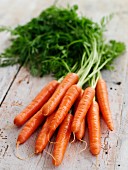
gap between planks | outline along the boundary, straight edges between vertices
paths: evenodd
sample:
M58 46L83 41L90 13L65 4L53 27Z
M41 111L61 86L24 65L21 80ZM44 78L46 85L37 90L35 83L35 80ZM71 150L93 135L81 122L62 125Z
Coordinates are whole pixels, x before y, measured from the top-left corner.
M7 95L13 84L15 80L18 75L18 74L20 71L22 66L19 66L19 67L12 80L10 83L10 84L3 97L3 98L0 103L0 107L1 107Z

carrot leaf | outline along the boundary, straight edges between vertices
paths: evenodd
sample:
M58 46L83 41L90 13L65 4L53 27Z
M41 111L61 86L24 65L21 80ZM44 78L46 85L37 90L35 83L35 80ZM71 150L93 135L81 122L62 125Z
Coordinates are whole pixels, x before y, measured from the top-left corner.
M102 68L110 68L113 59L117 57L125 51L125 47L124 43L117 42L113 40L108 43L105 42L104 37L104 33L107 22L112 18L110 17L106 18L104 17L99 24L84 16L79 16L77 13L78 7L79 6L75 5L71 7L64 8L53 5L41 12L39 16L30 20L29 22L24 25L19 25L15 28L5 27L4 26L0 28L0 31L7 31L11 33L11 45L0 54L0 66L14 65L18 63L27 67L31 74L35 76L41 76L52 73L57 79L72 71L77 72L82 76L85 69L88 73L81 78L83 83L87 76L94 69L97 61L100 60L99 66L106 62ZM94 52L94 44L97 46ZM100 56L102 58L96 58L95 53L98 57ZM89 66L86 68L88 64Z

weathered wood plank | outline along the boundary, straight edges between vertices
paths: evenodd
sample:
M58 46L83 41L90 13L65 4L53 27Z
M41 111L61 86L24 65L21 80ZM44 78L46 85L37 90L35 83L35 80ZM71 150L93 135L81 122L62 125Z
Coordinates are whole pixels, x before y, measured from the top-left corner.
M40 158L40 156L36 156L30 159L32 160L26 160L25 163L22 161L17 159L15 155L15 147L16 139L18 134L21 129L20 128L12 127L14 117L28 104L43 87L45 85L51 80L52 80L51 76L48 76L41 79L42 78L35 78L31 76L30 75L26 70L26 69L22 68L20 72L16 78L7 96L0 109L0 117L1 117L0 121L1 125L0 134L0 154L1 166L4 167L4 166L9 168L11 164L11 169L15 169L16 166L20 169L29 169L33 168L35 169L37 165L38 167L38 162ZM35 133L26 144L20 147L19 152L22 157L26 157L30 153L34 152L35 136L36 138L37 133ZM40 161L43 163L43 160Z
M128 63L127 66L127 72L125 80L124 97L123 102L120 118L120 124L119 133L118 131L119 136L117 138L117 143L118 147L115 163L115 169L117 170L121 169L126 170L128 169L128 153L127 155L128 151L128 115L127 117L128 113L128 104L127 106L128 100L127 90L128 84Z
M16 74L17 74L19 69L19 65L15 65L17 66L12 66L0 68L0 106L2 102L3 101L6 94L11 85L15 78ZM9 42L8 43L9 34L7 33L0 33L0 53L8 46ZM1 19L0 20L0 25L1 25L3 20L4 20L5 24L6 23L4 19ZM0 11L0 16L2 15Z
M83 152L80 155L79 152L85 145L77 142L76 142L69 146L66 152L66 154L62 165L56 168L52 165L51 157L44 152L41 159L39 155L34 157L29 160L23 161L18 160L15 156L15 141L20 130L14 127L13 128L9 127L12 124L14 116L24 108L33 98L36 94L47 82L51 80L51 77L43 78L43 79L31 77L29 73L23 68L21 69L8 94L5 100L0 109L0 121L1 125L0 136L0 169L40 169L57 169L61 170L66 169L78 169L82 170L99 169L103 170L112 169L119 169L118 164L119 162L122 167L126 169L128 166L126 163L127 157L125 153L125 149L127 146L127 134L125 128L127 131L127 118L126 120L127 108L125 104L123 107L123 101L127 102L127 95L124 96L124 88L127 88L126 74L127 66L127 53L123 56L114 61L115 70L111 72L105 71L103 72L103 76L107 82L108 86L109 95L111 110L112 110L115 127L115 132L109 132L104 122L101 119L102 135L102 146L103 148L98 158L97 164L95 157L91 155L88 148ZM118 12L118 15L113 18L108 27L111 30L106 33L108 38L111 37L118 40L125 41L128 46L127 32L128 34L127 27L128 23L127 8L128 2L126 1L125 3L119 0L109 1L101 0L103 1L93 1L95 0L87 1L83 1L79 2L80 8L79 12L82 13L99 21L102 16L107 15L112 12ZM26 22L30 16L34 16L53 1L46 2L38 1L38 3L35 1L26 0L28 1L15 1L10 9L8 6L8 10L15 14L15 19L19 21L19 16L22 15L22 11L26 6L33 5L27 8L24 12L24 16L22 20L22 23ZM34 145L36 136L38 133L37 131L25 144L20 147L19 151L21 155L25 157L30 153L34 151ZM51 152L53 148L52 144L45 149ZM88 134L86 133L85 139L88 144ZM73 4L77 2L72 0L70 3ZM32 8L34 12L30 12L30 8ZM121 82L121 85L116 84L117 82ZM65 4L70 1L66 1L62 3ZM18 6L20 6L20 10L18 10Z
M23 69L22 69L17 81L15 81L14 85L7 98L3 103L1 108L0 109L0 113L1 121L4 123L1 125L2 129L0 129L0 169L18 169L24 169L24 162L18 160L18 162L17 163L17 158L15 156L15 143L17 135L17 128L10 128L10 125L12 125L13 119L15 114L16 114L25 106L27 102L26 98L30 101L32 100L38 90L52 78L47 78L47 80L43 79L37 80L37 79L34 81L35 85L33 85L33 81L32 79L30 85L29 82L29 77L28 72L24 73ZM0 11L0 15L3 19L0 19L0 25L4 25L15 26L18 24L22 24L26 22L31 18L38 15L42 9L43 8L49 5L51 2L45 3L47 2L43 2L42 5L37 4L36 1L16 1L12 3L12 2L8 0L9 1L1 1ZM11 84L19 67L17 66L13 66L15 67L1 68L0 73L0 81L1 79L0 91L1 101L2 101L7 91L7 90ZM8 44L8 36L10 35L1 32L0 36L1 40L0 43L1 49L0 47L1 52ZM29 149L29 146L34 146L34 137L24 148L25 150ZM36 163L34 160L35 167L38 166L38 159L36 156ZM27 167L28 170L32 166L33 168L33 164L29 164ZM35 148L31 147L31 150L27 153L33 152ZM27 92L25 86L25 85L26 84L28 85L27 88ZM13 138L13 143L9 140ZM22 89L20 86L21 82L22 82ZM21 96L23 97L19 102L19 100ZM22 106L22 101L25 101ZM12 108L13 107L12 111L8 108ZM17 92L19 94L19 98L17 94ZM11 120L9 121L10 117L11 115ZM38 83L38 88L36 87L37 85ZM29 94L31 92L32 96ZM14 92L12 95L12 91ZM8 111L9 109L10 111L9 113ZM9 127L7 127L8 125L9 123ZM5 130L4 126L6 126ZM13 137L14 132L15 134ZM21 154L23 151L22 149ZM22 81L26 83L24 84L24 83ZM7 113L8 112L8 114L4 114ZM18 86L19 88L16 87ZM9 158L11 157L12 159Z
M52 1L45 2L37 1L39 2L32 0L34 1L29 0L25 1L26 0L20 1L13 1L13 4L11 0L5 0L7 1L1 0L0 3L0 26L9 26L14 27L18 25L19 24L23 24L30 20L31 18L36 16L40 13L42 9L46 8L48 6L54 2ZM19 69L19 65L11 67L0 68L0 106L6 96L6 94L11 86L17 74ZM0 32L0 53L10 44L9 41L10 33Z
M0 106L3 101L5 96L14 80L19 68L18 64L17 66L10 67L6 68L8 67L4 68L0 68Z

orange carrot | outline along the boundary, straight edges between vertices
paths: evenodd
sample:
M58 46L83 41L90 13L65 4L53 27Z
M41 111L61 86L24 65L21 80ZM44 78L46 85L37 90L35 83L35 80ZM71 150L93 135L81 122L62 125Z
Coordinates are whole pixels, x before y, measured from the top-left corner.
M92 103L87 115L88 125L89 134L89 138L90 150L93 155L98 155L100 152L101 147L100 134L100 121L99 108L98 103L96 101L92 101L94 102Z
M85 119L83 119L82 124L81 122L80 129L78 130L79 131L75 133L76 138L79 140L80 140L84 137L85 133Z
M71 134L71 125L73 117L71 114L68 114L60 126L56 139L56 141L54 147L53 154L54 160L53 158L53 163L55 166L59 166L61 163L63 159L67 146L68 145Z
M81 123L79 131L75 133L76 138L79 140L80 140L84 137L85 133L85 119L83 119L82 123ZM74 115L76 111L79 103L83 95L83 91L81 88L81 91L77 99L74 104L73 109Z
M81 124L86 115L89 108L90 107L94 97L95 93L95 92L94 88L90 87L86 88L83 94L82 98L79 103L76 111L74 117L72 125L72 132L76 133L77 132L79 131L80 127Z
M45 119L44 115L42 113L41 108L33 117L32 116L30 120L28 120L28 121L25 125L21 131L18 136L17 143L17 144L21 144L25 142L39 126Z
M61 103L58 109L55 113L48 117L38 137L36 143L36 151L34 152L39 153L41 153L46 146L51 137L57 128L61 123L64 119L68 113L68 112L71 108L73 104L78 96L80 92L80 87L79 87L76 85L72 85L67 91L64 97L61 102Z
M108 95L106 83L103 79L100 78L97 83L96 88L96 94L100 109L103 116L103 118L105 121L108 127L111 131L114 130L113 121L112 122L112 117L109 105Z
M47 117L46 121L43 126L36 140L35 151L36 154L38 154L42 152L45 148L48 143L54 132L55 131L49 130L49 126L51 122L55 115L55 111L54 113Z
M66 92L72 85L77 83L78 81L78 75L74 73L69 73L62 81L52 96L45 105L44 105L42 109L42 113L46 116L47 116L53 113L60 103Z
M14 124L18 126L21 126L31 117L43 106L52 95L57 87L59 83L55 80L52 81L41 90L41 91L29 105L20 113L16 116L14 120Z
M80 93L73 106L73 113L75 113L77 109L79 103L82 98L83 94L84 91L81 89Z
M70 110L75 101L79 95L80 91L81 88L76 85L72 85L68 90L65 95L61 102L59 107L52 121L51 120L50 129L52 130L56 130L56 129L61 123L64 119Z

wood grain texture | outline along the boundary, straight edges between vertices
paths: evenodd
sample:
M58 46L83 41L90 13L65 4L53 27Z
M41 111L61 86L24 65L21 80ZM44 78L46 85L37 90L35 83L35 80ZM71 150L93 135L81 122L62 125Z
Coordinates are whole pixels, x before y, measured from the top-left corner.
M36 164L38 164L38 159L39 161L40 156L36 156L30 159L32 160L27 160L25 162L17 159L15 155L16 147L16 139L18 134L21 129L22 128L18 128L13 125L13 120L16 115L27 105L46 84L52 80L53 79L49 76L45 77L41 79L32 77L26 70L26 69L22 68L19 73L14 82L9 92L0 109L0 114L1 120L0 118L1 127L0 134L1 132L0 148L1 152L0 154L1 160L1 164L3 167L6 166L9 168L11 164L11 169L15 169L15 167L21 168L22 169L26 168L27 169L36 168ZM35 133L26 143L19 148L19 152L22 157L27 157L30 153L34 152L35 139L37 135L37 133ZM32 165L30 162L32 161ZM21 164L20 166L17 164ZM42 162L43 164L43 159Z
M79 151L84 148L84 143L76 142L68 146L62 165L56 168L52 164L52 158L44 152L42 155L37 156L25 161L18 160L15 156L15 144L18 133L21 130L11 125L12 124L14 116L18 113L29 103L45 84L52 79L50 76L42 78L33 78L23 67L18 73L19 66L0 68L0 102L3 101L0 111L0 170L16 170L14 169L23 170L21 169L30 170L43 170L51 170L55 169L60 170L88 170L92 169L105 170L120 170L118 169L127 170L128 168L128 153L127 155L128 147L128 106L127 108L128 98L127 90L128 84L128 55L127 52L122 56L114 61L114 65L115 69L112 71L103 71L103 76L107 83L108 87L109 97L115 128L114 132L109 132L103 120L101 120L101 136L102 150L96 161L96 157L92 156L89 150L89 147L79 155ZM100 20L102 16L108 15L111 13L117 13L108 25L108 30L106 34L107 39L113 38L120 41L124 41L128 47L128 8L127 10L128 1L115 0L111 1L101 0L80 0L82 1L74 0L67 0L63 2L59 1L58 4L66 5L67 3L74 4L79 4L79 12L92 18L96 21ZM42 10L52 4L53 0L46 1L38 0L23 0L21 1L13 0L0 0L0 25L6 25L15 26L18 24L22 24L26 22L31 18L38 15ZM34 151L35 138L37 137L38 130L26 143L19 148L20 155L25 157ZM0 52L9 44L8 40L9 34L0 34ZM48 152L52 152L53 144L49 144L46 149ZM88 134L86 130L86 134L84 138L88 144ZM4 100L3 99L6 93L7 94ZM54 136L51 140L54 140Z

